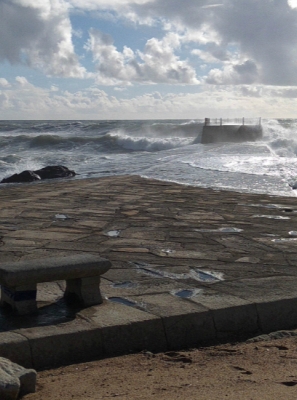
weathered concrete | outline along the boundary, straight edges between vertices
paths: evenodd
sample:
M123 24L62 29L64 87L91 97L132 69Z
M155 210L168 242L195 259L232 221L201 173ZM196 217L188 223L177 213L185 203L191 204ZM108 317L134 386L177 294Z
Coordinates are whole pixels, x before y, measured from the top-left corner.
M255 141L261 139L263 134L261 125L206 125L203 128L201 143L206 144L210 143L225 142L236 142Z
M64 302L65 281L38 283L37 316L15 317L7 310L0 311L0 355L27 367L38 369L146 349L152 351L191 347L214 340L235 340L243 336L265 333L278 329L297 327L297 219L296 198L251 194L245 194L192 187L134 177L122 177L42 183L5 187L0 192L0 263L36 260L44 258L86 254L97 254L111 261L112 267L101 279L101 291L105 299L103 304L82 309L76 304Z

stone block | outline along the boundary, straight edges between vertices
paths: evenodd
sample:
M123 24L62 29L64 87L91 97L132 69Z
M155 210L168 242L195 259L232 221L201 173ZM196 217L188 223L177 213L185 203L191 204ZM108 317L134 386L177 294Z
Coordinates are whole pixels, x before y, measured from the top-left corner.
M259 316L259 322L261 329L264 333L268 333L282 329L289 329L296 328L297 324L297 297L290 299L282 299L275 301L268 302L264 302L257 304L257 308Z
M27 368L33 368L30 346L29 341L23 336L17 333L13 332L0 332L0 357L9 358L13 362L17 363Z
M201 304L211 310L214 319L214 323L216 331L216 335L218 339L230 338L238 335L255 333L259 331L258 318L256 305L246 300L225 293L221 293L211 289L206 288L199 291L191 300L196 303Z
M64 296L66 299L74 296L86 307L102 303L103 301L99 287L100 283L100 276L91 276L93 277L83 278L70 279L66 281L66 290Z
M17 364L12 362L8 359L0 357L0 398L3 400L16 400L19 395L23 395L35 392L36 380L36 371L32 369L27 369Z
M211 312L205 307L201 305L192 303L192 302L186 299L179 298L167 293L156 294L132 297L136 300L143 303L146 310L150 313L160 317L163 321L166 337L169 349L177 349L193 347L204 341L209 341L215 338L215 329Z
M133 307L126 306L122 304L106 301L103 306L97 306L81 310L79 316L89 321L93 324L98 327L102 336L103 356L110 356L140 351L145 349L156 352L167 350L167 344L162 320L158 317L149 313Z
M102 342L100 328L81 320L49 326L43 326L25 329L21 329L17 332L27 338L30 344L32 357L32 364L35 369L39 370L50 367L57 367L62 365L66 365L74 363L88 361L101 358L103 353L102 348Z

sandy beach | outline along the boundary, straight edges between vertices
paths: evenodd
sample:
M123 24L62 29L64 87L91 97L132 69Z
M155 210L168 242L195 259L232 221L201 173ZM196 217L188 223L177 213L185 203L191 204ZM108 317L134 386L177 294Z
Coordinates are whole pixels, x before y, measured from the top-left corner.
M153 399L175 400L179 399L204 400L219 400L223 399L236 400L262 400L281 399L292 400L297 398L297 336L297 331L291 332L279 332L273 335L263 336L260 341L256 339L249 342L234 344L225 344L177 352L173 351L157 354L146 352L81 364L76 364L61 368L43 371L38 374L37 392L23 397L27 400L62 400L84 399L97 400L115 398L124 400Z

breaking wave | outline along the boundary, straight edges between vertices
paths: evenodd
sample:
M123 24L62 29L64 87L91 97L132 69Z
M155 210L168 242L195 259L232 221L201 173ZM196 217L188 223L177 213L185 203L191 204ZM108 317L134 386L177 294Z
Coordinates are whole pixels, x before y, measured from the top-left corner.
M201 144L201 136L204 120L110 121L0 121L0 179L26 169L37 169L48 165L61 164L75 170L82 177L102 176L124 174L139 174L147 177L207 187L216 187L242 191L292 195L292 191L288 183L297 181L297 120L280 120L273 119L262 121L263 131L263 138L257 142Z

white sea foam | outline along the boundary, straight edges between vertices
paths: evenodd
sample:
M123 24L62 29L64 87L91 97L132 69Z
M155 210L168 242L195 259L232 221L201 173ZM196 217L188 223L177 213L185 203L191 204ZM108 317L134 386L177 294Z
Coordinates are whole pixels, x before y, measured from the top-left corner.
M120 147L126 150L137 151L156 152L170 149L177 148L187 145L193 142L193 138L175 137L159 137L155 136L151 137L141 136L132 136L120 131L116 131L118 132L111 133L110 136L117 144Z

